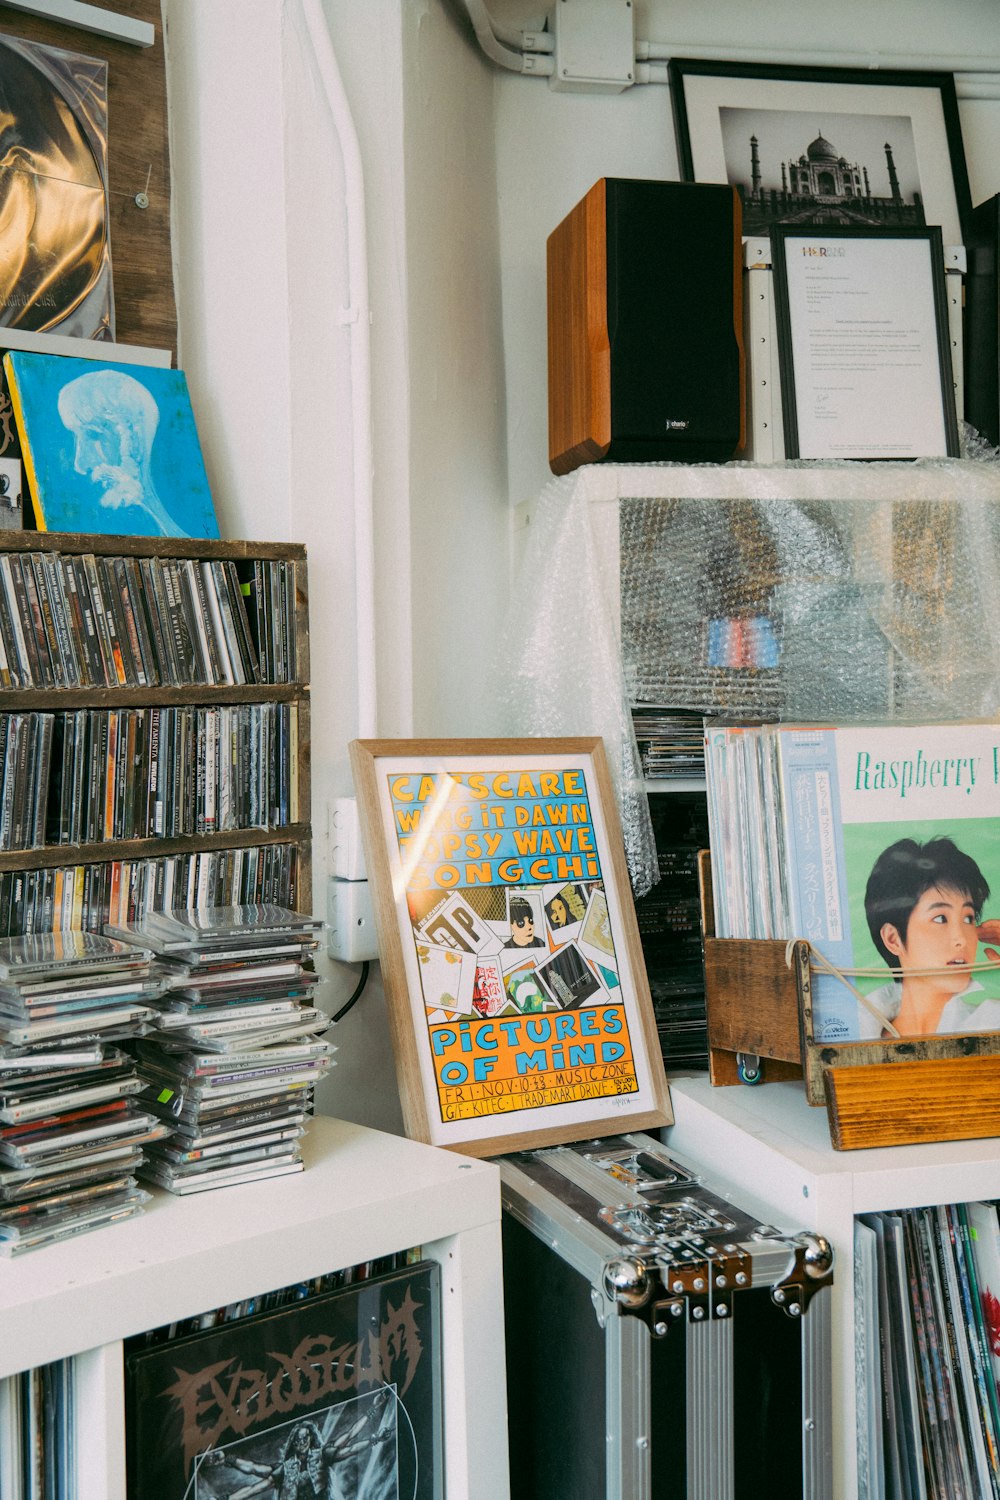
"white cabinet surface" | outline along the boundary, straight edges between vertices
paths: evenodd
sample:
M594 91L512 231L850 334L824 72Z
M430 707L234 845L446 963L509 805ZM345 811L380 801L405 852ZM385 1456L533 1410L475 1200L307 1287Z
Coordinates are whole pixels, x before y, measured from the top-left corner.
M506 1427L499 1173L494 1165L336 1120L317 1117L304 1140L305 1172L178 1199L157 1190L142 1216L0 1264L0 1375L79 1354L78 1470L81 1500L125 1500L122 1340L138 1332L249 1296L418 1245L442 1267L442 1342L445 1406L445 1486L448 1494L478 1500L503 1500L509 1495Z

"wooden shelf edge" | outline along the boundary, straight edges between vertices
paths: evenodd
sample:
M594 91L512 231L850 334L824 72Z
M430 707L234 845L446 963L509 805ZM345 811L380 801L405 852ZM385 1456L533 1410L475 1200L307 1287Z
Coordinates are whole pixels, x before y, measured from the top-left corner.
M1000 1137L1000 1056L989 1055L948 1057L899 1062L889 1067L883 1061L860 1067L829 1067L824 1074L832 1144L837 1151Z
M295 845L302 853L311 849L311 829L308 823L299 822L275 829L247 829L210 834L124 840L72 845L47 845L37 848L0 852L0 873L12 870L32 870L125 860L155 859L189 853L213 852L282 844Z
M0 711L15 712L73 710L79 708L108 709L137 707L220 706L273 702L300 702L309 700L310 690L307 683L296 682L292 684L234 685L163 685L150 687L124 686L119 687L29 688L0 690Z
M238 561L267 560L306 561L306 544L241 540L126 536L106 534L18 531L0 532L0 551L52 551L72 554L91 553L98 555L206 559L226 559Z

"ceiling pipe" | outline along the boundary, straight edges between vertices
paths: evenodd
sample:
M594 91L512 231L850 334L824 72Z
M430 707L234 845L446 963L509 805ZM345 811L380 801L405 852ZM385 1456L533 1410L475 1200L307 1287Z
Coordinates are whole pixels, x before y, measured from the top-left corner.
M499 65L512 71L522 73L524 59L522 53L504 45L499 41L492 22L483 0L464 0L466 10L472 22L479 45L486 56Z
M939 55L874 51L831 51L679 42L675 44L636 40L636 84L669 82L665 64L675 57L708 62L734 62L795 67L822 66L870 71L934 71L954 74L957 97L969 99L1000 99L1000 57L967 54ZM494 62L512 71L549 77L553 71L549 57L538 55L544 49L548 52L553 44L548 33L523 33L497 23L489 14L484 0L463 0L481 48Z

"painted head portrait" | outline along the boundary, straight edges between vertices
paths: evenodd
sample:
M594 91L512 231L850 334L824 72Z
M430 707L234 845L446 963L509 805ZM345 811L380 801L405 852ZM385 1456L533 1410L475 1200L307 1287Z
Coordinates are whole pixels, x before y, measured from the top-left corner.
M39 529L170 537L219 537L219 530L184 372L161 365L106 361L99 358L8 351L3 360L24 459L28 491Z
M73 469L101 489L100 505L112 509L135 506L144 510L160 534L177 537L183 534L160 501L152 480L151 455L159 421L158 405L152 395L132 376L120 370L102 368L81 375L62 387L58 397L59 417L74 439Z

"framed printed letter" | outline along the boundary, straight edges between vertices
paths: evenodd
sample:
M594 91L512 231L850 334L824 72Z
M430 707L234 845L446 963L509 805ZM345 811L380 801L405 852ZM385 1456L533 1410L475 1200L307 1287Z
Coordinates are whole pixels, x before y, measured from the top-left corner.
M943 255L939 227L878 229L839 225L815 229L776 225L771 232L786 457L810 459L902 459L959 456L959 440L948 339Z
M579 1140L602 1132L649 1128L671 1123L668 1096L608 771L600 739L518 741L355 741L351 748L406 1130L415 1138L477 1156Z

